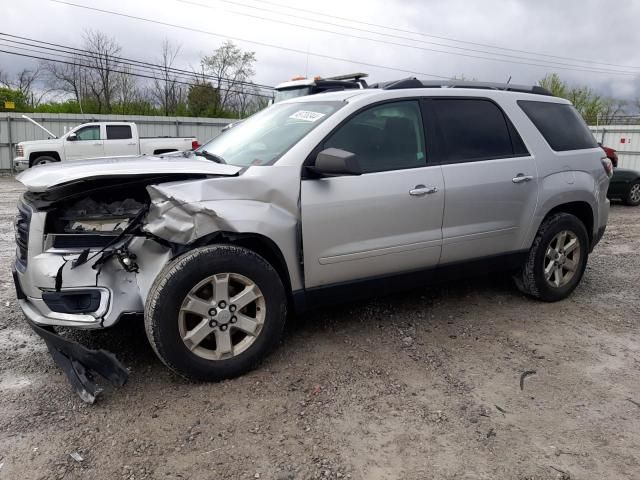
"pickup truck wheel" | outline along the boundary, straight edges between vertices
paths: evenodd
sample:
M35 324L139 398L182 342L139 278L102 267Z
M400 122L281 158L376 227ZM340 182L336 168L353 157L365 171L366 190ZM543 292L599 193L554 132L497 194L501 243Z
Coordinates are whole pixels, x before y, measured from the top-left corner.
M238 376L252 369L280 340L286 317L286 296L278 272L263 258L247 248L230 245L219 245L195 249L171 262L157 277L148 295L145 310L145 327L150 343L162 361L176 373L192 380L217 381Z
M32 166L33 166L41 165L58 162L57 161L54 157L48 156L41 156L39 157L38 157L33 161Z
M637 181L632 182L625 198L624 199L625 204L631 206L636 206L640 205L640 180L635 180Z
M576 216L566 213L556 213L546 219L540 227L528 255L526 262L519 273L514 278L516 284L521 291L540 300L551 302L561 300L570 295L582 278L587 262L589 242L587 232L583 223Z

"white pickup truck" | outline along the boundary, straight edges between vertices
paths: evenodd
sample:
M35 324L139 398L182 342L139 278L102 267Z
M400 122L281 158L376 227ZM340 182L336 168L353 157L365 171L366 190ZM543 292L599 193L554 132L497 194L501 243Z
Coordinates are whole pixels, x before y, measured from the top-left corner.
M86 123L73 128L59 139L48 130L30 118L24 117L48 133L51 137L46 140L27 141L18 143L15 148L14 168L19 171L37 165L49 163L95 158L139 155L152 154L156 155L171 152L194 149L199 146L196 137L140 137L135 123L123 122L98 122Z

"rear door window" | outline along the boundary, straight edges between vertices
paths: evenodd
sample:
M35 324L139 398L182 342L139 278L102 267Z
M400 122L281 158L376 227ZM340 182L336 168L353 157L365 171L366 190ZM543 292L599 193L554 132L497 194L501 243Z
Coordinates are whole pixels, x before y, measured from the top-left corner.
M489 100L477 99L444 98L432 100L429 105L434 111L444 146L446 161L451 163L477 161L528 155L527 151L518 133L499 107Z
M563 151L596 148L598 145L583 119L575 108L569 104L519 100L518 104L540 132L554 151Z
M106 125L107 138L108 140L121 139L131 139L132 135L131 126L127 125Z

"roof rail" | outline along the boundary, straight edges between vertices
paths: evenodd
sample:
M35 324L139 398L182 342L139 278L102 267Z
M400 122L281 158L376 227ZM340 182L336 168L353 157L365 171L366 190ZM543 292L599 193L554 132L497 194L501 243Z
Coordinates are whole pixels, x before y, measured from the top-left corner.
M480 89L499 90L553 96L551 92L544 87L536 86L518 85L514 84L457 80L439 81L423 81L413 77L393 81L374 84L369 88L378 88L388 90L418 88L459 88Z

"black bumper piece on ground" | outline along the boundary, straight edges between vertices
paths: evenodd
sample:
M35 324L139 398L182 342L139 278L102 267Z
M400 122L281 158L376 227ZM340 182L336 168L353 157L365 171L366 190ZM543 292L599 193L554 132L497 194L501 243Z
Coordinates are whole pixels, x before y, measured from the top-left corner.
M116 386L123 386L128 378L128 372L112 353L102 350L95 350L89 349L73 341L60 336L54 332L27 320L32 329L44 340L55 363L63 370L74 389L83 401L93 404L101 391L95 381L95 376L98 375Z

